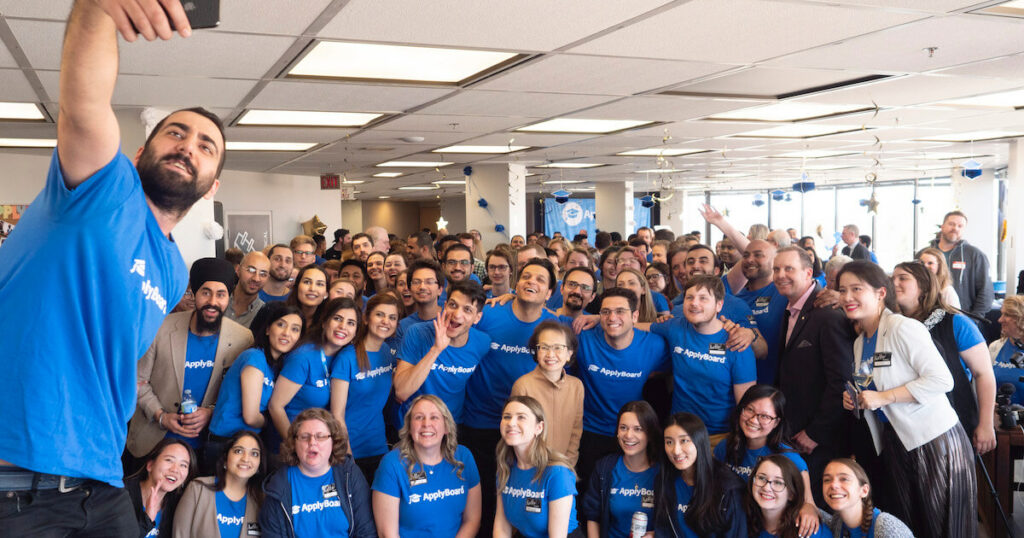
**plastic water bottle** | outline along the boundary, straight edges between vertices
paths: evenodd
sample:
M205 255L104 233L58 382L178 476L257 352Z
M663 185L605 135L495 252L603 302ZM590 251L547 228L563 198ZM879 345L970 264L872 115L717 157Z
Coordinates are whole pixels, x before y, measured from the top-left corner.
M647 531L648 517L646 513L641 511L637 511L632 515L631 526L631 532L630 534L631 538L642 538Z
M184 391L184 396L181 405L180 409L183 414L190 414L196 411L197 407L197 403L193 397L189 388Z

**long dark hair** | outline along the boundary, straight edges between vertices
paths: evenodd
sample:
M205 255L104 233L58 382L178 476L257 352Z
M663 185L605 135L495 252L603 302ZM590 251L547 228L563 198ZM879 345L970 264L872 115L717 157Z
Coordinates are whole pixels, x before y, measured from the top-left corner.
M283 363L283 356L275 361L272 356L272 351L267 331L278 320L288 315L296 315L300 318L301 326L300 335L295 345L302 340L306 327L306 323L299 308L280 301L274 301L266 305L258 311L251 324L251 331L253 335L254 343L252 347L259 349L263 352L268 364L275 375L279 374Z
M766 463L772 463L780 468L787 491L791 495L783 510L776 532L777 538L799 538L797 519L804 503L805 493L804 484L801 472L789 458L780 454L772 454L760 458L754 468L747 484L747 490L745 506L747 515L747 530L750 537L757 537L765 528L762 510L754 498L753 490L755 478L760 467Z
M894 312L899 312L899 307L896 300L892 281L878 265L872 262L863 260L855 260L844 265L837 274L836 281L838 283L843 275L848 273L853 275L874 289L886 289L886 294L884 301L884 306Z
M357 333L354 339L357 362L360 372L366 372L370 366L365 344L365 339L369 329L369 319L364 319L358 328ZM401 319L404 309L403 302L392 295L384 293L379 293L368 300L364 315L368 318L373 311L380 306L385 305L395 306L398 319Z
M679 412L670 416L666 424L666 429L671 426L676 426L684 430L696 448L697 455L693 464L694 470L694 489L685 518L687 526L701 536L723 531L729 525L719 507L724 491L721 481L715 479L715 466L724 464L713 459L707 430L700 418L693 414L684 412ZM680 473L669 459L667 453L663 451L658 492L659 515L674 511L675 507L669 505L667 498L669 492L675 492L675 480L680 477Z
M196 476L198 471L198 464L195 452L186 442L179 438L165 437L144 457L141 468L129 478L136 478L140 483L148 479L149 473L147 466L150 462L154 462L158 459L165 449L172 445L179 445L185 448L189 456L189 469L185 479L172 491L167 493L164 497L161 509L171 503L176 503L184 489Z
M951 314L959 313L959 311L949 305L942 299L941 290L938 284L938 278L920 261L904 262L896 265L894 269L904 270L914 278L918 286L917 309L913 314L903 314L922 322L928 318L934 310L941 309Z
M324 330L323 325L325 321L329 319L336 313L341 310L348 309L354 310L356 314L357 323L361 324L361 309L355 300L345 297L340 297L321 304L322 311L318 320L310 324L303 341L314 344L318 349L322 348L324 344Z
M215 480L213 486L206 486L215 491L222 491L226 484L226 465L229 454L239 440L243 437L249 437L255 440L260 453L260 459L256 474L249 478L246 485L247 496L255 501L256 506L262 506L264 495L262 485L268 469L267 460L270 455L265 449L263 442L258 434L247 430L241 430L233 435L218 458L214 472Z
M298 292L299 284L306 273L313 270L319 271L324 277L325 283L330 279L322 267L314 264L310 264L299 271L296 276L295 281L290 292L284 302L288 305L294 306L302 311L302 305L298 299ZM305 320L308 326L317 322L322 315L323 310L329 288L325 286L324 294L324 298L317 307L311 319ZM304 318L306 316L299 316Z
M626 403L619 411L616 420L617 427L625 413L634 413L637 417L640 426L647 438L647 445L645 452L649 465L653 465L659 461L659 452L663 452L663 442L662 431L659 425L658 417L652 406L647 402L643 400L639 400ZM621 453L621 445L619 449Z
M775 409L775 414L778 419L766 438L766 445L773 454L788 451L781 446L785 441L786 422L784 414L785 398L782 392L773 386L764 384L757 384L752 386L746 391L732 411L730 417L730 431L725 441L726 445L726 452L725 463L737 467L742 461L747 451L747 440L740 425L741 417L744 408L756 401L765 398L770 399Z

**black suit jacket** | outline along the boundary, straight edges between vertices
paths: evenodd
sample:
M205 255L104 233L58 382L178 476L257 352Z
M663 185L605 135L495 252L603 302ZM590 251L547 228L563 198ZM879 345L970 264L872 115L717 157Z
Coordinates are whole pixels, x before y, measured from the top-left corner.
M847 245L842 250L842 254L850 257L855 260L860 260L871 261L870 252L860 242L854 244L853 248Z
M787 435L791 437L802 430L813 440L823 446L836 447L845 441L847 413L842 406L842 397L846 381L852 380L854 331L843 313L838 309L814 307L814 301L820 289L817 285L800 312L791 337L787 343L788 315L781 327L779 361L776 383L786 398L785 414L788 425Z

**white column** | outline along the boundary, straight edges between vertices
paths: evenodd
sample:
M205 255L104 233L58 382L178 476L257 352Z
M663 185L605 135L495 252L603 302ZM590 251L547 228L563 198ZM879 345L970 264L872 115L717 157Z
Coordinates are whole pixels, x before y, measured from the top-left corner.
M680 190L660 191L659 198L670 198L659 203L660 207L660 225L668 227L677 236L683 235L683 211L686 198L686 191Z
M1009 151L1009 160L1007 174L1007 194L1005 202L1007 223L1006 254L1004 260L1008 295L1015 293L1017 285L1017 275L1024 267L1024 214L1021 210L1024 206L1024 142L1017 139L1010 142Z
M599 230L610 232L617 231L621 233L624 238L636 231L636 226L634 218L633 182L629 181L621 182L599 182L595 184L596 225Z
M483 248L487 250L499 243L507 243L513 235L526 235L526 205L525 188L526 166L518 164L473 166L473 174L467 179L465 205L465 230L477 229L481 232ZM479 201L482 197L488 203L486 208L480 207ZM495 232L496 223L505 227L503 232Z
M968 223L963 238L979 249L987 256L990 267L990 277L996 281L998 213L998 181L994 178L993 169L985 168L981 176L971 179L963 177L958 169L951 172L954 195L954 205L968 217Z

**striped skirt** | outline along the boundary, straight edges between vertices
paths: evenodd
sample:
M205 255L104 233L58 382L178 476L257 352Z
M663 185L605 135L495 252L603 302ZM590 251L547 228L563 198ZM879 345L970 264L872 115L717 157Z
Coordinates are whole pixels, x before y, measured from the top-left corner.
M977 502L977 489L973 451L970 441L959 423L949 430L926 444L908 452L890 424L886 423L883 434L881 460L890 482L889 499L893 502L890 511L908 525L917 537L973 538L977 536L978 519Z

